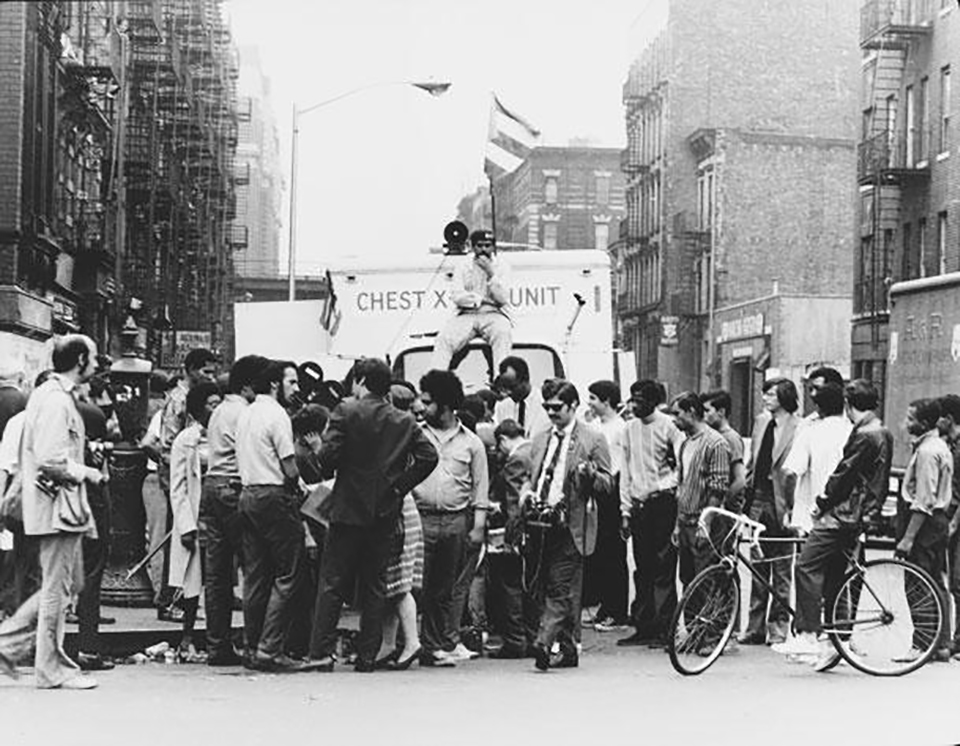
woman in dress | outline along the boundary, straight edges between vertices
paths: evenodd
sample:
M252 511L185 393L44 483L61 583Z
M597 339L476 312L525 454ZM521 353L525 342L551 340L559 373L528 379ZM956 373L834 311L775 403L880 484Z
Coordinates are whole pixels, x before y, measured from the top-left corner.
M215 384L203 382L194 386L187 395L186 406L189 419L188 425L174 439L171 449L171 480L170 497L173 516L173 532L171 540L168 584L182 593L183 621L183 633L177 658L184 662L195 662L199 657L192 642L202 584L202 566L198 536L198 525L202 476L207 466L208 448L206 429L211 414L221 400L220 390Z
M400 518L404 538L400 552L389 564L386 574L386 595L389 609L384 618L381 650L375 665L380 668L388 668L394 670L406 670L417 660L421 649L417 626L417 607L413 591L422 587L424 546L421 521L413 496L409 494L404 496ZM406 382L399 382L392 385L390 391L391 401L396 408L408 411L416 397L416 390ZM398 630L402 631L403 643L402 648L398 644Z

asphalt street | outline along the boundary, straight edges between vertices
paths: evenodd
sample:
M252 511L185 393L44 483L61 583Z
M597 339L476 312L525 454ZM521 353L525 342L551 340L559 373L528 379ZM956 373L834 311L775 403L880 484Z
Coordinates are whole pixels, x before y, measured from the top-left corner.
M37 691L30 676L0 682L0 734L3 744L201 744L207 746L322 743L401 744L593 744L597 743L686 744L943 744L960 742L960 663L932 664L904 678L874 679L842 665L830 674L817 674L802 665L790 664L766 648L745 648L724 657L700 677L684 678L674 672L666 655L656 650L615 648L613 636L586 631L580 669L536 673L530 661L473 660L454 669L358 674L346 666L331 674L271 675L193 665L127 665L99 675L100 689L81 692Z

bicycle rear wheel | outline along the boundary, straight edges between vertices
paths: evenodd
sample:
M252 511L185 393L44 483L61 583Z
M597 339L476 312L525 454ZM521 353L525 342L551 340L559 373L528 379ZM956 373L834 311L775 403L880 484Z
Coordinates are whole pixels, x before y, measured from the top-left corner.
M668 651L672 665L680 673L686 675L700 674L712 665L720 655L733 632L739 611L739 587L734 577L733 569L724 564L718 564L704 570L698 574L686 589L673 617L668 644Z
M880 676L899 676L917 670L935 654L945 618L942 598L931 576L915 564L896 559L879 559L863 563L863 572L854 567L846 576L832 604L832 623L827 634L839 654L852 666L865 673Z

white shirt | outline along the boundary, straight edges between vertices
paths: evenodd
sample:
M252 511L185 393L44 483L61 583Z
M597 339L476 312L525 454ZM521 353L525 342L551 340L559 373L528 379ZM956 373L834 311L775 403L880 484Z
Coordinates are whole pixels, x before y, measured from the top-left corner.
M798 429L791 449L784 463L784 469L796 474L798 478L791 517L791 526L806 532L812 531L813 521L810 513L816 497L823 494L827 481L842 458L843 450L853 426L844 415L834 415L825 418L804 420Z
M595 418L591 423L606 439L611 458L611 472L614 476L620 473L623 453L623 442L627 426L625 421L618 415L606 422L599 418Z
M509 397L497 402L494 408L494 420L497 425L507 419L512 419L523 427L525 438L532 439L536 434L551 429L552 425L542 405L542 396L538 388L532 388L530 392L524 401L524 418L521 424L520 411L520 404Z
M548 505L552 507L560 503L563 497L563 484L566 471L567 456L570 450L571 436L576 422L573 418L570 423L563 429L563 448L559 456L549 489L547 500ZM549 466L559 444L559 439L555 430L550 437L537 485L537 498L541 494Z
M291 421L286 412L276 399L268 395L259 394L253 403L242 412L239 419L236 440L236 452L241 481L244 486L259 485L283 485L286 480L280 463L295 453Z
M22 411L9 419L4 430L3 436L0 440L0 469L11 475L16 475L20 469L20 448L26 412Z

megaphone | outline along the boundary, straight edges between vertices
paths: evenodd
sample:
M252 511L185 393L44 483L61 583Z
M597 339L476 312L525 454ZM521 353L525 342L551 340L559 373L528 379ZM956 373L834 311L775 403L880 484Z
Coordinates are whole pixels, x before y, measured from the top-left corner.
M469 231L467 227L463 222L455 220L450 222L445 226L443 234L445 241L444 245L445 253L450 254L466 254L466 243L469 235Z

